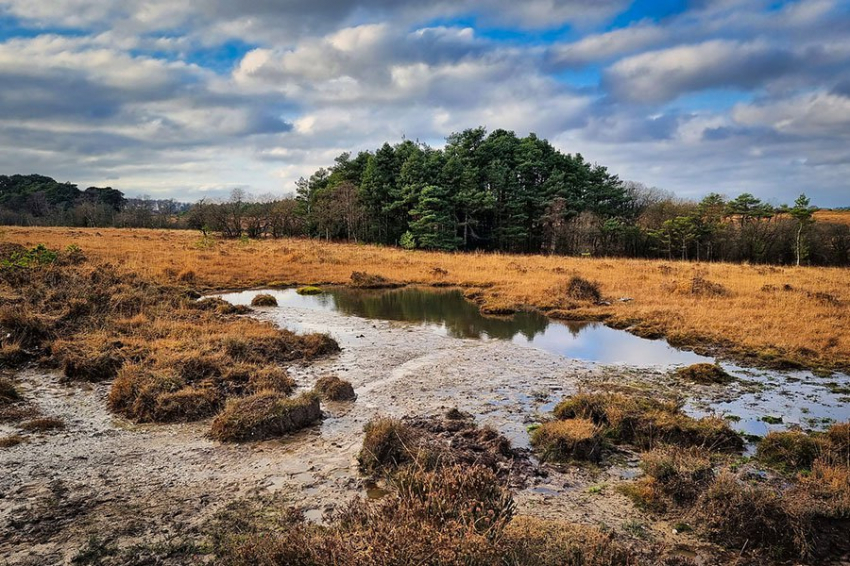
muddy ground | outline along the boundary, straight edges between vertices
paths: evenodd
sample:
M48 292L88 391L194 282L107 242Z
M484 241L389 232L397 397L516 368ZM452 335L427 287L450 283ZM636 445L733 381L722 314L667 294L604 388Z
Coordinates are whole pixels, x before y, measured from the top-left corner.
M209 423L182 425L135 425L105 410L109 384L82 386L59 384L58 376L29 371L16 377L23 390L44 415L64 419L66 430L28 435L27 443L0 450L0 564L70 564L84 550L105 541L123 548L141 544L147 549L203 531L204 525L228 504L250 496L274 494L305 511L308 518L317 521L352 497L379 493L358 473L355 456L361 445L363 424L376 415L428 415L455 407L475 415L478 424L494 426L520 448L528 445L527 425L539 421L558 400L585 384L604 381L625 382L644 381L665 388L669 379L664 372L605 368L504 341L460 340L417 325L368 320L320 310L272 309L259 310L259 316L306 331L329 332L343 347L341 355L306 367L294 366L289 369L301 388L309 388L318 377L332 372L352 382L359 398L353 403L323 403L326 419L318 426L281 441L225 445L204 437ZM699 560L700 546L690 534L674 534L671 525L655 522L613 489L638 474L635 454L615 454L612 467L543 469L544 475L529 478L528 487L516 494L520 513L562 518L612 529L623 536L662 541ZM16 431L14 425L0 424L0 436Z

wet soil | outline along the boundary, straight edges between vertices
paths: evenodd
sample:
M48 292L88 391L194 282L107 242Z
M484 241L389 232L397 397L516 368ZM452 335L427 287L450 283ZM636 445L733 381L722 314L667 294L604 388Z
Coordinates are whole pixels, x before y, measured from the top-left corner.
M381 496L383 489L358 473L356 459L365 423L376 415L397 416L440 414L453 407L471 414L479 426L489 426L507 437L516 449L528 448L527 426L542 419L563 396L599 384L637 383L675 393L682 386L669 382L666 370L612 368L570 359L512 341L459 339L416 324L359 318L334 312L292 307L258 309L257 316L304 331L329 332L343 347L340 355L309 366L292 365L289 369L301 389L310 388L320 376L332 373L354 384L357 401L323 403L325 418L322 424L282 440L240 444L222 444L204 437L209 423L137 426L105 410L109 384L73 387L59 383L58 376L29 371L16 377L25 395L47 416L65 420L66 429L27 435L27 443L0 450L0 564L69 564L96 536L120 547L167 542L199 531L219 510L244 497L273 495L302 508L309 519L319 521L353 496ZM674 534L671 526L649 518L615 490L616 485L637 475L637 455L622 451L609 456L608 467L546 467L544 474L528 474L516 496L520 512L602 526L632 537L659 540L701 557L699 544L688 534ZM0 424L0 436L19 431L13 423Z

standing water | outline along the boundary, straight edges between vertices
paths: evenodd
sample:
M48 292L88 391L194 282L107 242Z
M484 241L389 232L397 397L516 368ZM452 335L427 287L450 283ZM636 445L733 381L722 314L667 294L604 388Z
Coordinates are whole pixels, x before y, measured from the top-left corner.
M522 312L506 317L485 316L456 289L439 289L408 288L389 290L362 290L331 286L318 295L299 295L295 289L262 290L277 298L279 310L296 312L318 310L377 320L406 322L422 326L442 335L459 339L511 341L515 344L541 349L565 357L618 368L639 368L656 372L666 372L677 367L698 363L715 363L714 359L670 346L665 340L650 340L594 322L559 322L534 312ZM733 386L712 387L698 386L689 387L686 411L697 416L714 413L727 416L740 431L761 436L769 431L795 425L816 429L824 428L833 422L850 419L850 377L841 373L823 379L805 371L788 372L747 369L723 362L724 369L738 379ZM231 303L247 305L259 291L224 293L221 298ZM275 318L293 331L305 330L299 323L284 315Z

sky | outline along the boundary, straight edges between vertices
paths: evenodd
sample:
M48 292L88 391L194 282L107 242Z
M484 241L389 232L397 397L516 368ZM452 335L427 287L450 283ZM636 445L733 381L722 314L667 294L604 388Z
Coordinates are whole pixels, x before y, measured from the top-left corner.
M761 1L757 0L445 0L410 2L391 0L0 0L0 174L39 173L82 186L112 186L130 195L193 201L224 196L237 186L257 196L292 194L296 180L332 163L335 156L412 138L440 148L450 133L477 126L545 137L563 152L579 153L624 178L671 191L684 198L699 198L713 191L732 196L746 191L777 205L805 192L819 207L850 206L850 2L844 0Z

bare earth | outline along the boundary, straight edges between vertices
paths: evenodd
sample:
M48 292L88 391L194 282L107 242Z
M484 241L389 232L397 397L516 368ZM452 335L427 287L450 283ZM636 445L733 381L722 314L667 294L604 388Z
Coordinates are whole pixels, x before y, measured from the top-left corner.
M416 325L368 320L331 313L287 308L267 310L259 315L308 331L330 332L343 348L341 355L308 367L291 367L290 372L302 388L309 388L318 376L331 372L354 383L358 396L357 402L324 404L326 418L322 425L281 441L224 445L204 437L208 423L184 425L135 425L105 410L109 384L70 386L58 383L58 376L30 372L17 376L27 397L34 400L44 415L64 419L67 430L30 435L27 443L0 450L0 564L69 564L94 535L122 546L167 542L196 532L227 504L258 494L278 494L289 503L303 508L310 519L317 521L353 496L367 494L364 479L358 474L355 456L361 445L363 425L375 415L427 415L455 407L476 415L478 424L494 426L517 446L527 446L526 426L550 410L552 404L584 382L611 378L610 370L508 342L459 340ZM620 461L606 470L571 468L562 473L549 468L547 477L531 477L529 487L517 495L520 513L559 517L695 548L699 545L687 535L673 535L670 526L652 522L612 488L635 474L637 457L623 453ZM0 434L15 432L11 425L0 425Z

